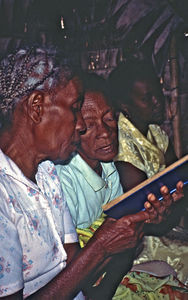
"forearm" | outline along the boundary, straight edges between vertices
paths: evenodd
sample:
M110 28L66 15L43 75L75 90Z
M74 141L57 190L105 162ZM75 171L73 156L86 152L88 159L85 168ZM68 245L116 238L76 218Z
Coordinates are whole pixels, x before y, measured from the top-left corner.
M68 243L63 245L65 250L67 254L67 258L66 263L67 265L79 254L81 250L80 246L78 242L74 243Z
M123 278L131 268L132 266L135 254L135 249L130 249L120 254L116 255L113 256L108 264L105 269L106 274L105 275L100 284L96 287L90 290L88 294L89 294L89 299L96 300L100 299L107 300L111 300Z
M146 174L142 171L137 168L130 163L121 161L116 161L115 164L118 171L120 177L120 181L123 188L124 192L126 192L142 182L143 181L147 179Z
M104 259L104 253L100 244L98 244L95 240L88 243L87 247L83 248L80 252L69 264L64 270L57 275L54 279L41 289L34 294L29 297L29 299L52 300L50 299L57 300L73 299L80 290L82 290L85 285L87 280L92 272L95 272L98 266Z

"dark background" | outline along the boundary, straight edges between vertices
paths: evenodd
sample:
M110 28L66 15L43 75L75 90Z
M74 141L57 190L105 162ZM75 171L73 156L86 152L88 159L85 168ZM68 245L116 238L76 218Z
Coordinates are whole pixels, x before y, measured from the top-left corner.
M119 61L126 60L132 55L150 58L158 76L163 78L164 86L164 93L166 97L166 119L164 126L173 143L173 134L172 121L173 117L169 112L169 104L171 97L171 91L170 82L171 78L170 69L170 58L169 53L172 36L174 36L176 41L178 73L178 90L179 94L178 101L181 115L180 134L182 146L181 157L188 152L188 34L188 5L187 0L83 0L0 0L0 58L15 48L23 45L36 43L44 46L55 45L70 53L74 63L91 72L96 72L105 77L115 68Z

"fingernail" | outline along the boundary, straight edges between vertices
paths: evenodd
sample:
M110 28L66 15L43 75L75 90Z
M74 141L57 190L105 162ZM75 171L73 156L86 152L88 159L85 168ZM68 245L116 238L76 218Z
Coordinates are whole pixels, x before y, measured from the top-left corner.
M145 208L151 208L151 204L148 202L145 203Z
M168 188L166 186L162 186L161 188L161 192L167 194L168 192Z
M155 198L154 194L149 194L148 197L149 202L150 201L154 201L155 199Z
M179 188L181 188L182 189L184 185L183 182L180 182L179 184Z

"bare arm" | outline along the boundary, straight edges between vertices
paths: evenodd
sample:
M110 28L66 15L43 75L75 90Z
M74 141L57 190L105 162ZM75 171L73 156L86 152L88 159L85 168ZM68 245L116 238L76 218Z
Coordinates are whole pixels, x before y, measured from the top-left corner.
M101 264L114 255L122 253L128 249L134 248L143 235L143 227L145 222L160 222L163 216L170 207L173 201L172 197L165 192L165 200L163 204L162 201L158 201L154 195L148 196L148 200L145 204L146 210L133 215L129 215L117 220L111 218L107 218L100 228L95 233L86 246L77 254L73 251L71 255L72 261L68 263L67 267L63 270L49 283L34 294L27 298L29 299L52 300L62 300L73 299L78 292L83 289L91 275L97 271ZM22 299L22 298L21 292L8 297L1 298L3 299L12 300ZM181 194L181 187L177 193L177 201Z
M133 221L142 222L148 218L148 213L137 214L135 221L131 216L122 218L117 221L111 218L107 219L94 235L85 248L84 248L75 256L76 252L73 251L71 255L72 261L68 263L67 267L58 274L52 281L28 298L29 299L51 300L60 299L73 299L78 292L83 289L87 282L90 275L96 273L97 269L106 259L108 260L111 255L124 251L128 248L135 247L138 238L136 230L138 225ZM21 294L18 293L10 297L6 297L3 299L14 300L23 299ZM68 248L70 248L69 244Z
M96 273L97 269L100 265L102 263L112 255L122 252L129 248L134 248L137 243L141 228L140 223L144 221L148 218L148 212L141 212L132 216L127 216L117 220L109 218L105 221L101 227L96 231L94 235L88 243L73 260L69 263L67 267L50 282L34 294L29 297L29 299L51 300L52 299L73 299L78 292L83 289L91 275L91 274Z
M100 283L100 284L95 287L90 287L87 291L87 296L88 294L90 300L96 300L100 299L111 300L113 297L117 289L123 278L127 272L131 269L135 255L135 251L136 247L131 249L127 249L125 252L118 254L112 256L114 257L110 257L110 260L108 264L104 270L103 274L106 273L106 274Z
M99 286L90 291L91 297L92 300L96 300L100 299L111 300L117 288L125 274L131 269L133 261L135 257L136 248L134 249L129 249L124 252L120 254L114 255L111 260L106 269L107 273L102 281ZM149 199L153 203L153 207L148 208L150 211L152 216L152 220L147 220L147 222L153 222L158 224L144 224L145 228L148 227L152 228L152 226L159 229L158 223L162 224L166 224L165 227L167 229L166 218L171 213L171 209L175 206L174 202L178 200L183 197L182 191L181 184L178 183L177 188L177 192L173 194L173 197L167 193L167 187L162 187L161 192L164 198L164 203L158 201L154 195L150 194ZM176 215L177 213L177 209L181 206L182 200L178 204L176 208ZM156 214L157 209L158 213ZM171 217L174 219L174 216Z
M68 266L69 264L73 259L73 258L77 256L81 249L79 243L67 243L69 244L64 244L64 247L67 254L67 260L66 262Z
M143 181L147 179L147 177L145 173L134 166L130 163L121 161L116 161L115 164L118 171L120 177L120 181L122 185L124 193L137 185Z

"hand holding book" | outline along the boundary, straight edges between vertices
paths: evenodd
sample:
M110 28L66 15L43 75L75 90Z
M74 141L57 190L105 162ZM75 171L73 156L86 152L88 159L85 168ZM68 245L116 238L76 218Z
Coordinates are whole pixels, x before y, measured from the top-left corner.
M164 199L164 195L161 196L160 188L164 185L168 187L170 194L173 194L175 191L174 197L179 197L179 193L176 189L176 185L178 181L182 181L184 185L188 183L188 155L185 156L165 169L152 177L146 180L126 193L113 200L107 204L103 206L104 213L116 219L118 219L123 216L136 213L144 209L144 204L147 200L147 196L152 193L160 200Z
M159 201L154 194L149 194L147 198L148 200L144 204L144 206L147 212L149 212L149 219L146 220L145 223L155 223L157 224L164 220L171 212L172 208L172 204L179 200L184 196L183 191L183 187L184 185L182 181L179 181L176 186L176 191L172 194L171 194L166 186L162 186L160 190L163 200L164 201ZM152 212L153 210L153 214L152 216ZM149 204L148 203L149 200Z
M158 224L165 220L166 216L171 212L172 204L183 196L183 182L179 182L177 185L177 190L175 200L173 197L168 191L167 187L161 187L161 193L163 197L163 201L158 200L154 194L149 193L147 200L144 205L145 209L136 213L124 216L116 220L116 219L110 217L106 219L102 226L95 232L94 236L97 240L101 248L104 249L105 256L107 257L113 254L116 254L127 249L134 248L142 238L145 233L144 228L144 224L147 223Z

